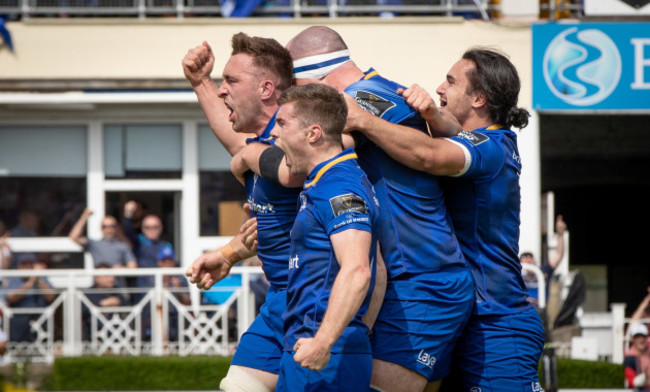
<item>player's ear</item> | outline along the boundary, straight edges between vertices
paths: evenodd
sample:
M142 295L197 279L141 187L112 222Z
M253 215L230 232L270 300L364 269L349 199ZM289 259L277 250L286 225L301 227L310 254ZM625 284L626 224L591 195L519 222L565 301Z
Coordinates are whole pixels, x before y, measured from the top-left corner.
M316 124L313 124L309 126L307 134L307 138L310 143L314 143L322 139L323 135L323 131L320 125Z
M260 88L261 100L265 100L269 99L273 97L275 92L275 87L274 83L270 80L266 79L268 80L263 80L260 84Z
M484 93L479 91L475 91L473 92L472 93L472 107L477 108L483 107L487 105L487 99Z

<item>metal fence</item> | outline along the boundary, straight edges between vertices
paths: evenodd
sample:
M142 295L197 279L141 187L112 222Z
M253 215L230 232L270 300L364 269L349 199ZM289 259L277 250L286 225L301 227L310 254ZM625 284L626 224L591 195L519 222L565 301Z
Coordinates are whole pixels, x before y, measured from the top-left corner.
M488 19L491 11L498 9L498 5L492 4L487 0L262 0L253 12L253 16L278 16L283 17L324 16L333 17L357 15L380 15L384 16L403 15L435 15L450 16L471 14L476 17ZM0 14L11 15L24 18L48 16L52 17L69 16L136 16L142 18L157 16L174 16L179 18L201 16L221 16L227 8L229 0L0 0Z
M3 315L3 330L8 336L7 353L2 360L8 363L25 360L50 363L58 356L101 355L107 354L128 355L156 355L231 354L241 335L251 324L255 316L255 303L249 283L251 278L263 273L260 267L234 267L230 273L242 275L241 285L218 287L223 291L232 293L222 304L202 304L199 291L195 288L175 289L164 287L164 276L183 275L181 268L126 269L70 270L0 270L0 278L39 276L63 282L50 290L31 290L28 294L56 294L55 299L45 307L11 307L5 302L0 304ZM136 300L125 306L100 306L89 298L91 294L103 291L88 287L94 276L109 274L120 276L153 276L155 284L151 289L108 289L112 293L130 294ZM11 320L19 316L30 320L25 324L33 337L27 341L18 342L12 339L10 328ZM232 306L236 309L236 329L230 328L228 313ZM190 294L191 303L187 306L179 301L177 294ZM177 331L174 339L170 339L169 329ZM3 299L9 290L2 288Z

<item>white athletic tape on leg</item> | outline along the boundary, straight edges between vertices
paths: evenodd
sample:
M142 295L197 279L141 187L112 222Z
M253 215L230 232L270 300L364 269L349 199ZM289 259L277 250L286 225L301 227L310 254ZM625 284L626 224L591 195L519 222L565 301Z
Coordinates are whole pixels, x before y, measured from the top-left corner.
M386 391L376 386L371 384L370 387L370 392L386 392Z
M237 366L230 366L227 374L225 378L221 380L220 389L226 392L273 392L268 387L259 381L251 374Z
M294 78L299 79L303 79L312 78L319 79L327 75L335 69L344 64L345 62L350 61L350 55L349 50L345 50L306 57L293 61L294 73Z

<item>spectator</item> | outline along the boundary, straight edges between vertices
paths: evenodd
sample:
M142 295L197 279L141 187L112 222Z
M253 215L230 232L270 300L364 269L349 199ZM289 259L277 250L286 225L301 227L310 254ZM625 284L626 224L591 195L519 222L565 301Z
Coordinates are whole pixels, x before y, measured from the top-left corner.
M15 308L45 307L56 298L56 294L51 291L52 287L46 277L30 276L32 277L14 277L10 278L8 283L6 299L9 306ZM29 324L30 320L35 315L21 314L14 314L10 321L10 340L17 342L32 341L36 338ZM31 253L23 253L16 257L17 268L23 270L40 270L46 268L45 264L38 262L35 254Z
M113 275L97 275L94 279L94 283L92 287L92 291L87 293L86 296L95 306L102 307L107 307L122 306L126 304L126 299L120 294L115 291L116 285L116 277ZM85 305L82 310L83 326L83 334L84 340L90 339L91 312ZM101 263L94 268L99 269L110 269L114 267L107 263ZM101 329L101 324L99 326Z
M8 339L4 331L1 327L3 324L3 319L1 313L0 315L0 356L4 355L6 352Z
M648 376L650 373L650 350L647 343L648 329L644 324L638 323L634 323L629 326L628 334L631 339L631 345L625 355L624 361L625 383L628 388L646 390L650 390L650 380Z
M642 321L645 319L650 319L650 286L647 287L647 291L646 295L641 302L637 307L631 317L631 321L628 327L627 335L630 335L630 330L631 326L637 324L635 323L640 323L647 324L646 321Z
M124 220L123 225L125 234L132 243L137 262L138 268L156 268L158 265L158 255L162 248L169 248L173 250L172 245L168 242L160 239L163 229L162 222L159 217L153 214L146 215L142 220L141 233L136 232L133 219L136 215L139 209L138 204L134 201L129 201L125 204L124 211ZM136 286L140 288L148 288L153 287L154 280L152 276L144 276L136 278Z
M101 222L102 238L99 240L94 240L83 236L83 231L88 219L94 213L90 209L86 208L69 233L68 237L78 244L84 247L84 250L91 253L96 268L101 264L105 264L112 268L136 268L137 264L135 256L127 244L119 239L117 235L118 231L117 220L112 216L105 216ZM121 277L115 281L116 287L126 287L125 279Z
M13 237L33 237L38 236L38 229L40 224L38 215L35 211L31 210L25 210L20 213L18 225L11 230Z
M5 240L11 235L11 232L6 229L4 222L0 221L0 269L10 269L13 261L13 254L9 246Z
M549 300L549 289L553 276L554 272L564 257L564 236L567 226L563 219L562 215L558 215L556 219L555 228L555 233L557 237L557 246L554 254L549 259L548 263L543 263L540 268L544 276L546 297L547 301ZM522 276L528 292L528 299L536 308L538 305L538 286L537 277L531 271L522 271ZM520 257L521 264L537 265L532 252L523 252Z
M163 280L163 286L171 291L177 300L184 305L190 305L191 301L188 289L188 285L187 278L182 275L164 275ZM167 341L178 341L178 312L175 306L170 304L168 313L167 332ZM158 267L163 268L173 268L178 267L175 257L175 253L171 247L162 247L158 254Z
M23 210L19 215L19 220L18 225L14 227L11 231L11 237L33 237L38 236L37 231L40 225L39 218L36 212L32 210ZM10 268L13 269L17 268L17 260L20 253L15 253L10 265Z

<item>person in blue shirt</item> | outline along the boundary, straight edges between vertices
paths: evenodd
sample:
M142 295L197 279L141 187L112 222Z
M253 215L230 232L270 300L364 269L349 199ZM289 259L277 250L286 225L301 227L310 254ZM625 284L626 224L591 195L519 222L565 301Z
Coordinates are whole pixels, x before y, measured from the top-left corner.
M344 97L334 89L325 85L312 84L289 89L280 97L276 125L271 134L278 138L276 144L286 152L286 164L293 175L306 177L299 201L299 211L291 232L291 250L286 310L284 315L285 325L284 352L276 391L362 391L368 389L372 370L372 357L367 325L361 320L368 308L373 289L377 251L379 203L371 183L356 161L357 156L351 148L343 150L341 136L346 121L347 109Z
M382 148L361 133L352 133L360 167L366 172L375 189L382 208L380 242L387 273L387 282L384 300L371 336L373 351L373 366L372 385L380 390L409 391L435 390L440 381L448 372L452 349L471 313L474 296L473 282L453 230L444 202L445 198L438 178L409 168L388 156ZM348 100L354 100L370 115L387 123L409 127L412 131L428 136L427 123L396 91L401 85L383 78L374 68L364 72L350 59L348 47L338 33L324 26L314 26L304 30L292 39L287 46L294 60L294 73L297 85L315 82L329 85L344 93Z
M540 390L537 369L544 343L544 331L538 313L528 301L518 256L520 213L520 195L519 176L522 167L515 134L510 127L523 128L528 124L528 111L517 106L520 83L516 67L502 54L489 49L471 48L454 64L436 91L440 97L440 108L424 89L417 85L399 90L410 104L420 112L432 129L461 128L459 135L448 138L433 138L405 127L397 127L373 116L369 116L352 101L348 100L352 121L348 122L349 129L359 130L392 157L412 168L436 175L449 176L445 184L446 201L460 245L472 272L476 288L476 302L471 319L455 349L452 376L443 383L443 391L507 391Z
M277 381L283 349L283 329L282 314L286 306L286 292L290 251L290 231L297 213L297 202L300 188L286 188L249 172L244 177L247 199L252 216L255 220L247 222L247 228L221 249L204 254L195 260L186 273L199 288L208 288L228 274L233 264L257 253L270 286L259 315L241 338L227 375L221 382L220 389L227 391L274 391ZM292 84L292 64L290 55L283 46L273 39L254 37L239 32L232 37L232 53L223 70L223 82L217 87L210 77L216 56L207 42L189 50L182 62L184 73L192 86L214 134L230 154L234 155L248 144L274 145L269 133L275 124L275 114L278 108L277 99ZM257 240L251 243L247 240L257 229Z
M562 215L556 216L555 229L556 243L555 252L549 257L548 262L542 263L539 267L544 277L545 286L545 294L546 302L548 305L549 299L550 285L553 280L554 272L564 257L564 233L567 227ZM522 269L522 275L528 294L528 301L532 303L535 307L539 309L539 286L537 276L533 273ZM538 266L533 254L530 252L523 252L520 256L520 263Z
M437 178L411 169L392 159L369 139L358 133L344 138L343 145L355 147L360 167L365 171L375 190L383 211L380 217L379 241L386 271L385 294L381 303L381 289L373 293L373 301L366 318L368 325L372 326L373 366L372 385L383 390L398 391L421 391L430 384L429 388L435 388L448 371L453 347L470 315L474 300L474 290L472 280L454 233L446 210L442 189ZM360 104L368 113L395 124L401 124L428 135L426 121L395 91L402 86L382 77L373 69L363 73L351 60L348 48L338 33L324 26L315 26L303 30L286 45L294 60L294 74L297 85L320 83L332 86ZM264 166L273 160L268 150L262 156L247 149L242 151L244 166L264 174ZM285 164L280 164L273 170L266 169L267 173L285 183L292 182ZM381 269L377 269L378 285L382 282ZM239 166L238 156L234 156L232 166Z

